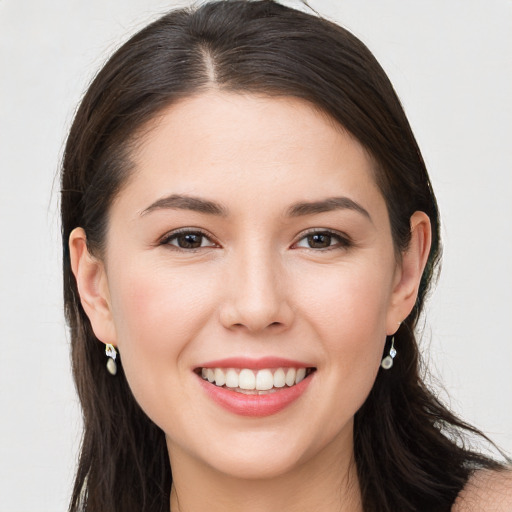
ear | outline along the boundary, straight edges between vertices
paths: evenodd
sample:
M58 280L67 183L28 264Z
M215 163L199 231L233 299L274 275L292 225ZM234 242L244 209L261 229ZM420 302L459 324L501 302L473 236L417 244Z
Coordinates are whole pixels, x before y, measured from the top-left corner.
M95 335L102 342L116 345L116 333L112 315L107 277L103 263L98 259L91 255L87 247L86 232L81 228L76 228L71 233L69 239L70 258L72 271L75 277L82 306L90 321Z
M428 259L431 243L431 226L429 217L423 212L417 211L412 215L410 220L411 238L408 248L402 253L402 259L396 273L391 300L391 306L388 311L387 322L387 334L391 335L395 333L399 325L411 312L415 304L423 272Z

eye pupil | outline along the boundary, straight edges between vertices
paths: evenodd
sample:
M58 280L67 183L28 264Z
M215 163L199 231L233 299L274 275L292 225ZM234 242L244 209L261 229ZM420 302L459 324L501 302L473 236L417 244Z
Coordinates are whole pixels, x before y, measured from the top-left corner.
M190 233L181 235L176 239L180 248L196 248L201 247L202 241L202 235L195 233Z
M308 236L308 243L311 248L325 248L331 246L331 235L323 233L316 233Z

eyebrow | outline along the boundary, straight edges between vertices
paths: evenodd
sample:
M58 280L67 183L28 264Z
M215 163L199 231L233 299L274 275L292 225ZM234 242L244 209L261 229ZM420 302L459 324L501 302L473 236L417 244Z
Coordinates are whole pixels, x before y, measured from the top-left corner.
M175 194L159 199L142 211L140 215L143 216L153 211L161 209L174 209L189 210L212 215L227 216L227 211L224 207L217 203L212 201L192 196Z
M338 210L342 210L346 209L358 212L373 222L369 212L359 204L353 200L347 197L330 197L320 201L304 202L299 202L292 205L290 207L287 211L287 215L291 217L305 216Z
M213 201L188 195L172 194L172 195L159 199L141 212L140 215L143 216L153 211L163 209L177 209L195 211L201 213L226 217L228 214L228 210L220 204ZM291 217L297 217L318 214L338 210L351 210L361 214L373 222L371 217L367 210L353 200L347 197L331 197L319 201L303 202L299 202L292 205L286 210L286 216Z

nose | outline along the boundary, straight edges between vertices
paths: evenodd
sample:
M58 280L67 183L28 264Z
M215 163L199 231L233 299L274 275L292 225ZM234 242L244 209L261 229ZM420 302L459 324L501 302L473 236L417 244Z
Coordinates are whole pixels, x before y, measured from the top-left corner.
M229 267L225 287L224 300L220 310L220 320L223 326L231 330L245 330L251 333L258 333L270 328L274 333L286 329L291 325L294 314L289 300L286 271L278 257L274 257L261 251L246 251L234 258Z

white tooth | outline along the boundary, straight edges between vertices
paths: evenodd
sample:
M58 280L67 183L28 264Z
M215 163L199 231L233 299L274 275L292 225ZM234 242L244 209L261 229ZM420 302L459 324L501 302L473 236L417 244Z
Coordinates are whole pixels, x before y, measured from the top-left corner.
M207 377L207 370L206 368L202 368L201 373L203 379L206 379Z
M305 378L306 370L305 368L300 368L297 370L296 377L296 384L297 384L303 380Z
M291 386L295 385L296 371L294 368L289 368L286 373L285 381L286 385Z
M255 385L257 390L262 390L260 391L272 389L274 382L273 376L271 371L267 369L263 369L258 371L256 377L256 383Z
M279 388L284 387L286 382L285 379L285 374L283 368L278 368L280 369L276 370L273 376L273 383L274 387Z
M230 388L238 388L239 386L239 380L238 373L233 369L228 369L226 373L226 380L225 385Z
M214 370L210 368L208 368L207 371L207 378L210 383L212 383L215 379L214 374Z
M226 377L223 370L219 368L214 369L215 384L218 386L223 386L226 382Z
M239 374L238 379L239 377L239 388L247 390L254 390L256 383L256 379L253 371L249 369L242 369Z

